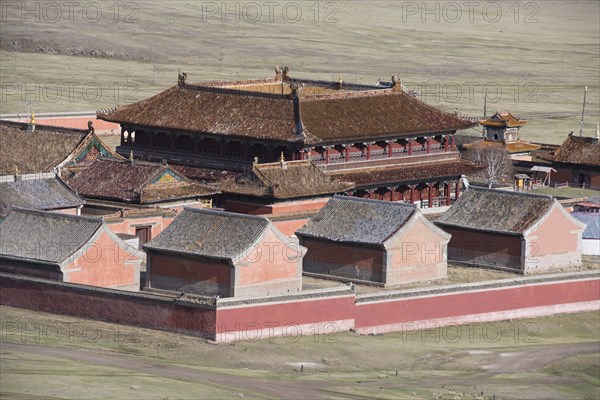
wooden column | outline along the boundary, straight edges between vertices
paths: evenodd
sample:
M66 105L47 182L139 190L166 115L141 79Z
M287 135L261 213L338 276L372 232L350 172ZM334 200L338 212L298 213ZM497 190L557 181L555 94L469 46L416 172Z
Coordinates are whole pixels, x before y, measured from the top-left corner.
M410 156L412 155L412 151L413 145L412 146L413 140L411 137L409 140L408 138L408 155Z
M429 136L427 137L426 138L426 153L429 154L430 154L431 148L431 141Z
M410 185L409 187L410 191L410 196L409 198L411 205L414 201L414 193L415 187L414 185Z
M125 142L125 130L122 128L121 127L121 132L120 145L123 146Z
M444 151L447 152L449 151L449 136L451 135L447 135L445 136L444 147Z
M371 143L367 143L367 148L366 159L369 160L371 159Z
M459 199L460 193L460 187L461 181L460 179L456 182L455 193L455 201Z
M433 185L434 184L430 183L428 185L428 207L431 208L433 207Z
M454 135L450 135L451 149L453 152L455 149L455 144Z
M350 158L350 151L351 145L346 145L345 152L345 161L348 162Z
M444 191L446 199L446 206L448 206L450 205L451 197L450 191L451 193L450 184L447 182L445 182L444 185Z
M374 190L372 189L368 190L367 191L369 199L374 199Z
M388 156L390 159L393 155L393 147L394 141L389 141L388 146Z
M330 163L330 146L326 146L325 149L325 163L328 164Z
M391 187L387 189L391 190L390 191L390 201L395 201L396 191L396 187Z

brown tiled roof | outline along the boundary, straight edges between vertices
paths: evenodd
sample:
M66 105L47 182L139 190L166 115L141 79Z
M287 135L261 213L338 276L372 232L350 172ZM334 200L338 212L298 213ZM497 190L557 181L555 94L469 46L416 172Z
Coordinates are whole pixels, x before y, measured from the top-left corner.
M0 225L0 259L4 258L58 265L70 257L74 253L86 244L102 225L102 219L62 214L60 213L29 210L14 208Z
M596 167L600 166L600 146L597 139L589 137L577 137L570 134L568 137L558 149L547 152L538 152L537 155L540 158L545 160L563 163L583 165L592 166Z
M203 84L175 86L143 101L98 113L98 118L118 123L167 128L181 131L210 133L215 135L262 139L284 142L295 142L309 145L324 142L355 141L417 134L445 132L466 129L475 126L477 122L442 111L425 103L402 90L362 85L347 85L344 90L336 90L331 83L296 79L284 83L269 79L239 82L211 82ZM289 94L291 83L305 86L300 95Z
M83 199L75 193L59 178L55 176L37 178L34 176L20 176L20 180L15 181L13 180L0 182L0 216L7 214L11 206L33 209L44 210L48 210L77 207L83 204Z
M185 177L172 170L168 165L139 161L104 159L99 159L73 177L67 180L68 184L80 194L85 197L144 204L209 195L218 192L214 188L192 182ZM161 180L165 175L167 179Z
M514 116L508 111L506 113L502 113L498 112L491 117L480 121L480 124L484 126L507 127L518 127L526 125L529 122L526 120L522 120Z
M389 167L367 168L358 170L336 171L329 174L333 177L347 181L354 182L357 187L363 187L388 184L405 183L414 183L423 182L428 180L447 179L455 179L463 175L469 175L479 171L483 168L468 161L460 160L435 163L411 164Z
M478 140L480 141L465 144L464 148L470 149L485 148L500 148L504 147L509 154L529 152L540 149L541 145L534 144L526 142L520 140L512 142L504 143L498 141L486 140Z
M0 175L15 174L15 167L22 174L41 172L50 170L68 157L83 140L87 134L85 130L66 129L54 127L46 127L37 125L33 133L26 133L26 124L0 121Z
M476 230L498 232L512 234L521 234L536 222L551 208L555 201L551 196L509 191L477 188L472 187L464 192L459 198L442 217L434 222L441 226L452 226Z
M188 178L197 181L209 183L220 182L224 180L234 178L240 174L239 172L206 168L188 166L180 165L170 165L171 168L176 171Z
M83 130L45 126L36 124L34 133L26 132L27 124L8 121L0 121L0 175L14 174L16 167L20 174L25 174L49 171L58 166L63 167L71 163L95 159L100 156L106 156L114 158L122 158L103 143L99 137L87 130Z
M252 171L225 182L222 186L223 193L232 193L260 197L267 197L279 199L286 199L340 193L351 189L355 186L349 182L341 182L325 174L309 160L278 163L254 164Z
M271 223L264 217L230 213L221 211L186 208L163 232L142 247L147 250L161 250L176 253L193 255L232 261L252 247Z
M382 245L389 237L400 229L417 211L414 205L392 202L361 199L343 196L335 196L309 222L296 232L296 236L305 236L339 242L368 244L373 245Z

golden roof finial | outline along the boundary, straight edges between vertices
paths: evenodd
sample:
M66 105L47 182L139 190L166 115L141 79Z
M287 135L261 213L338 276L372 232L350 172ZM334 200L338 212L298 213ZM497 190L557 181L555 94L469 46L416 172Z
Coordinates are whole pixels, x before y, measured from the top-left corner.
M32 110L30 117L30 122L31 124L35 124L35 115L33 111Z
M134 160L133 152L134 151L130 150L129 160L132 164Z
M253 160L253 165L258 165L259 161L259 159L256 155Z
M283 150L280 155L280 162L283 163L285 162L285 158Z

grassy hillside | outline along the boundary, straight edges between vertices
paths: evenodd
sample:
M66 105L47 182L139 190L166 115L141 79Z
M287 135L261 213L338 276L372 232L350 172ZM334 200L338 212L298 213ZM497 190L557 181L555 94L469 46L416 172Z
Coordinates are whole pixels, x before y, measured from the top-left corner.
M483 92L488 89L488 112L509 109L518 115L532 118L530 125L522 130L524 139L560 143L570 130L578 131L584 85L589 86L585 130L592 135L599 118L600 32L598 1L483 2L471 10L461 2L428 2L425 10L421 1L352 1L328 2L279 2L275 7L266 2L230 2L144 1L125 3L95 2L98 8L78 6L71 11L64 6L59 11L45 6L45 2L28 2L30 9L41 4L33 14L27 14L22 4L3 10L0 27L1 113L26 113L26 100L32 100L35 111L94 110L143 99L176 83L178 70L186 71L191 81L249 78L271 76L275 64L290 66L292 75L337 80L340 74L345 81L371 83L397 73L408 87L422 93L423 99L442 108L479 116L483 113Z
M594 312L521 320L440 328L431 330L370 336L362 336L348 332L302 337L295 336L213 345L194 337L5 307L0 307L2 346L0 369L0 398L151 399L242 398L379 399L596 399L599 395L598 345L599 314Z

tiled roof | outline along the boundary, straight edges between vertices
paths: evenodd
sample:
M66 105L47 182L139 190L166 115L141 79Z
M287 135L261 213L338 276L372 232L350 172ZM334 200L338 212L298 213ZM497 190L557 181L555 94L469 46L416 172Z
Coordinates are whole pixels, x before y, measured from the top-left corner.
M558 149L547 152L540 152L536 155L541 159L563 163L583 165L592 166L596 167L600 166L600 147L598 139L589 137L576 137L571 134L568 137Z
M480 124L485 126L508 127L519 127L527 124L529 122L526 120L522 120L516 117L507 111L506 113L502 113L498 112L491 117L480 121Z
M101 219L87 217L67 215L59 213L20 209L16 208L12 210L0 225L0 258L6 258L50 264L59 264L68 259L71 255L84 246L102 225Z
M584 230L582 235L583 239L600 239L600 217L598 213L582 212L574 212L570 214L578 220L586 225L586 229Z
M435 223L442 226L453 226L475 230L499 232L513 234L521 234L538 220L551 208L555 201L551 196L509 191L477 188L472 187L463 193L457 201Z
M98 159L73 177L68 179L67 183L80 194L85 197L143 204L214 194L219 191L213 188L195 183L175 172L167 165L134 160ZM160 180L160 176L170 174L164 182Z
M166 251L176 253L200 256L217 259L234 260L252 247L262 233L266 230L270 223L265 217L245 215L219 211L199 209L185 208L171 224L153 240L144 245L145 249Z
M460 130L476 126L477 122L445 112L427 104L402 90L374 86L348 85L348 89L336 90L331 83L298 79L281 82L270 80L245 81L237 86L234 82L211 82L203 84L174 86L146 100L107 111L99 112L98 118L118 123L167 128L181 131L210 133L215 135L262 139L274 141L313 144L324 142L351 141ZM290 84L305 85L300 96L290 94Z
M368 200L342 196L335 196L304 226L296 232L296 236L306 236L340 242L376 245L382 245L389 237L400 229L417 211L414 205L373 200Z
M29 134L26 130L27 124L8 121L0 121L0 175L14 174L16 169L21 174L44 172L49 171L56 167L62 168L74 163L88 163L101 156L120 159L121 157L112 150L96 135L92 131L46 126L36 124L34 132Z
M352 183L338 181L326 175L309 160L299 161L281 162L261 164L255 164L252 170L224 183L221 190L225 193L232 193L260 197L269 197L279 199L286 199L338 193L346 191L354 187Z
M470 175L482 169L483 168L470 162L460 160L435 163L410 164L399 166L358 169L359 170L338 171L332 172L330 175L341 180L353 182L358 187L364 187L388 184L421 182L429 180L450 179L455 179L463 175Z
M15 168L22 174L47 171L56 166L71 154L87 134L87 131L36 125L34 133L25 132L26 124L0 121L0 175L15 174Z
M0 182L0 215L6 215L11 206L33 209L44 210L48 210L81 206L84 201L56 176L37 179L33 179L27 176L20 176L21 180L15 181L6 181Z
M503 142L488 140L478 140L480 141L465 144L463 148L472 149L476 149L499 148L497 149L505 148L509 154L522 153L529 152L540 149L541 145L526 142L519 140L512 142L503 143Z

